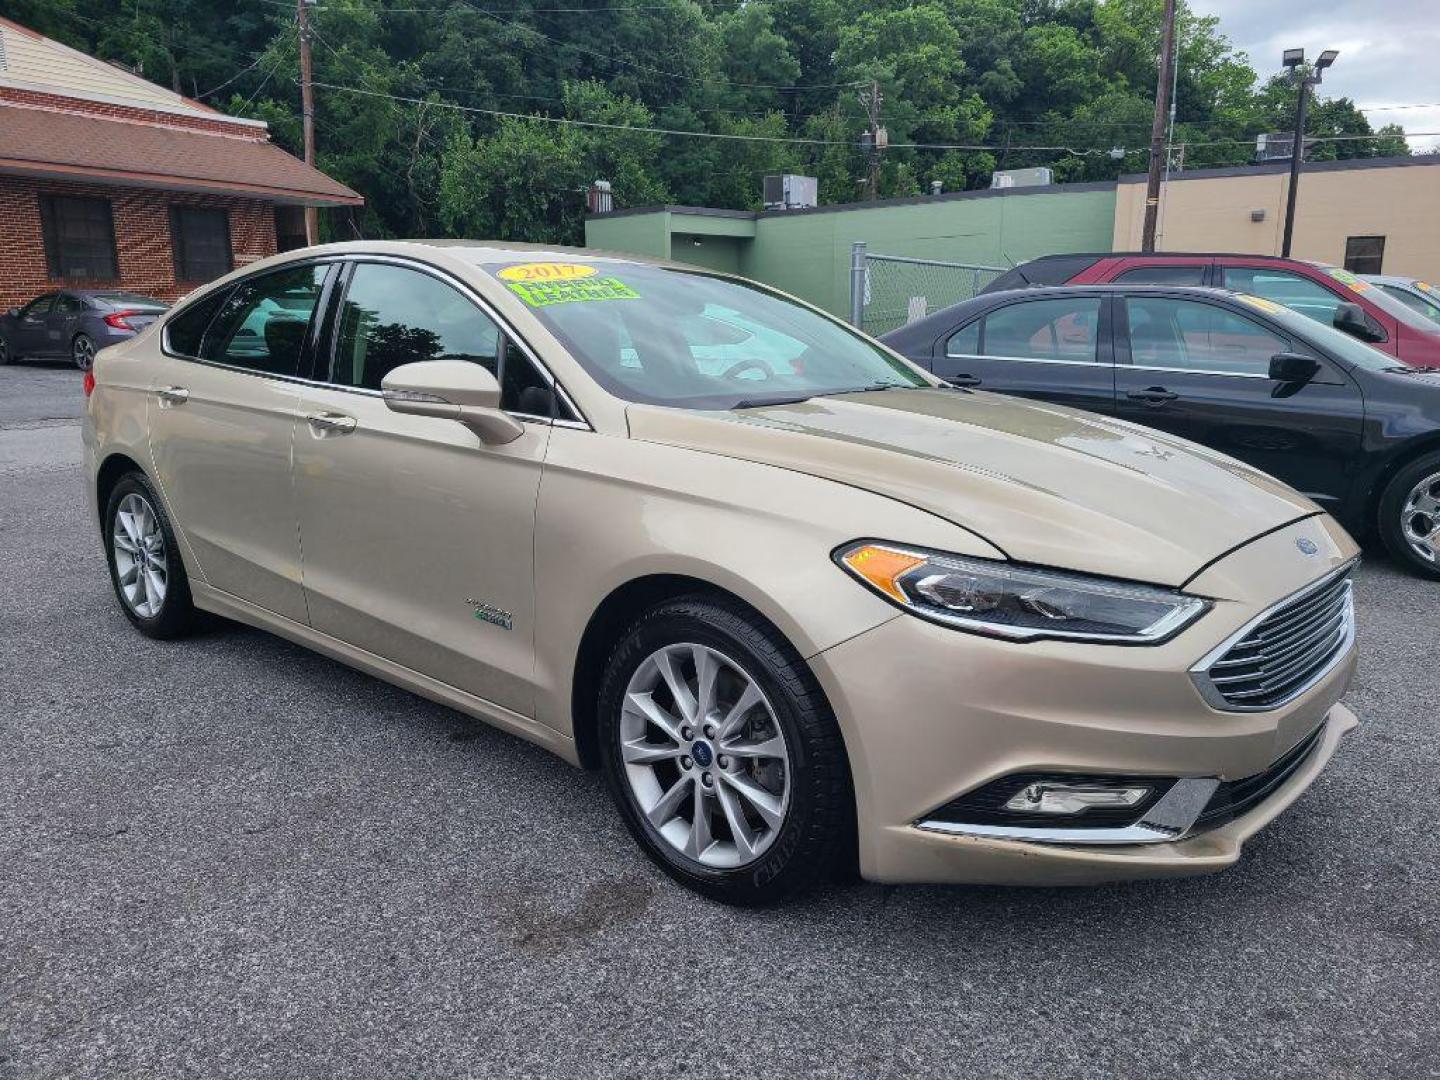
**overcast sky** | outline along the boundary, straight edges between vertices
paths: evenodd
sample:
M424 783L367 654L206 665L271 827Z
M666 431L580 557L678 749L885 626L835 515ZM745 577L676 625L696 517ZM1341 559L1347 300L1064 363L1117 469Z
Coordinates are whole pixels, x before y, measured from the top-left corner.
M1435 0L1189 0L1196 13L1218 15L1221 29L1237 49L1247 52L1252 66L1264 76L1279 70L1283 49L1302 46L1311 60L1326 48L1338 49L1340 54L1318 91L1325 96L1349 96L1362 108L1406 104L1425 104L1428 108L1365 112L1374 128L1394 121L1410 132L1440 132L1440 3ZM1440 136L1410 136L1412 149L1440 146Z

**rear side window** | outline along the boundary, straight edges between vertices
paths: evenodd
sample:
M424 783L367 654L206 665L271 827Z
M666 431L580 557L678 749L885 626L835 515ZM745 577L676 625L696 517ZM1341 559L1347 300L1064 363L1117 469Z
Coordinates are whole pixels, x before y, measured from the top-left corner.
M1139 284L1156 284L1182 286L1199 285L1204 284L1205 270L1204 265L1154 265L1133 268L1125 271L1113 279L1116 283Z
M1097 357L1098 326L1101 303L1100 297L1076 297L1018 302L989 313L983 320L983 330L980 347L986 356L1052 361L1095 361Z
M267 374L297 376L311 320L317 306L328 265L310 264L280 270L241 282L227 296L205 334L201 348L202 359Z
M201 354L201 346L205 331L228 294L228 290L223 288L210 296L188 306L169 321L165 329L166 341L170 351L187 357L198 358Z
M342 386L379 390L388 372L404 364L433 360L461 360L478 364L493 373L502 386L502 409L548 418L555 414L555 398L546 379L492 319L457 289L428 274L404 267L374 263L357 264L341 305L332 382Z

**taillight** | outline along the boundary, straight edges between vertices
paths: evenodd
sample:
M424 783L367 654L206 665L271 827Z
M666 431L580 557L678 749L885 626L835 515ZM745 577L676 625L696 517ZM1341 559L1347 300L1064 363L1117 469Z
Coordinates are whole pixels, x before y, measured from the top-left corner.
M138 328L126 321L127 317L144 314L140 310L127 309L108 314L103 317L103 321L112 328L133 331Z
M83 372L82 384L84 396L88 398L94 390L96 385L96 381L93 373L93 369L89 369Z

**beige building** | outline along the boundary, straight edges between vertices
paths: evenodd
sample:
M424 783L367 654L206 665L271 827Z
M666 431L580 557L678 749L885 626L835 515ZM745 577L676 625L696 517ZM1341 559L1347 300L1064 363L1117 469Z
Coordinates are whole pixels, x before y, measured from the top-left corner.
M1440 155L1308 163L1301 177L1292 249L1293 256L1340 265L1359 273L1379 272L1440 279ZM1254 167L1197 170L1171 174L1163 195L1156 249L1271 254L1281 253L1289 173L1288 162ZM1123 177L1117 185L1113 248L1117 251L1140 251L1146 185L1144 175Z

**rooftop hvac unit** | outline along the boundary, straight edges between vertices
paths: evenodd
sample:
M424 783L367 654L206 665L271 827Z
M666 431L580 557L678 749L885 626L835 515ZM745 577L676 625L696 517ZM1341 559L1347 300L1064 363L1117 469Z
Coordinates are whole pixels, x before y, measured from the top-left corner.
M785 210L814 207L818 205L818 180L814 177L792 174L766 175L763 182L763 202L766 210Z
M1052 169L1048 167L1029 168L997 171L992 174L991 188L995 189L1052 185L1054 182Z
M1293 133L1270 133L1256 136L1255 163L1260 163L1291 160L1294 137ZM1315 140L1305 139L1304 149L1309 150Z

